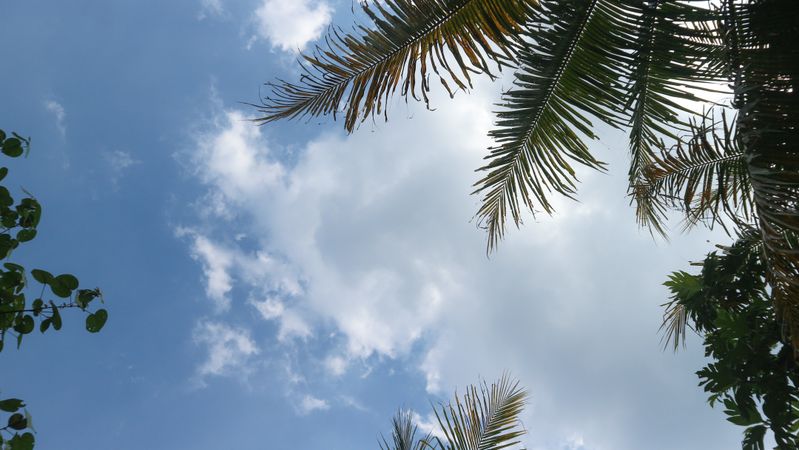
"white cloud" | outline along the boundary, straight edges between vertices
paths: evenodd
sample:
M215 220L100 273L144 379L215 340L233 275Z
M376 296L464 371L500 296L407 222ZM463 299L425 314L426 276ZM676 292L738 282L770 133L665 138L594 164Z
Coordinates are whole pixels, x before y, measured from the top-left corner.
M105 160L109 167L109 173L112 183L116 186L126 170L133 166L140 164L141 161L134 159L130 153L119 150L115 150L103 154Z
M229 272L233 265L233 256L230 251L213 243L204 236L191 232L193 239L191 255L194 259L200 261L203 266L203 271L206 278L206 295L215 302L217 311L226 311L230 306L230 301L228 294L232 289L232 277ZM178 230L179 235L185 234L185 230Z
M273 46L290 52L304 49L308 43L318 39L331 20L333 10L326 1L304 0L264 0L255 12L256 23L259 36L271 42Z
M198 19L202 20L208 17L220 16L224 14L224 7L221 0L200 0L201 7L198 15Z
M307 339L312 333L311 328L303 317L296 311L286 307L282 302L274 298L267 298L266 300L260 301L251 300L250 302L265 320L275 320L279 322L279 327L277 335L278 341L284 342L293 338Z
M248 362L252 356L259 354L260 350L250 336L249 332L238 327L234 328L221 322L202 321L195 328L193 337L196 344L206 346L208 353L206 359L199 367L197 373L201 379L210 375L218 376L227 375L245 376L249 371Z
M431 435L429 436L445 439L445 435L438 422L435 415L432 413L428 413L424 418L419 414L414 411L411 413L413 422L418 428L419 432L424 436Z
M55 101L52 100L45 102L45 108L54 115L56 122L56 126L61 136L64 137L66 134L66 127L65 123L66 117L66 113L64 107L59 103Z
M330 356L325 359L324 364L325 367L328 372L329 373L334 376L340 376L344 374L346 370L348 365L348 361L344 358L340 356Z
M140 163L140 162L132 157L130 153L119 150L116 150L105 154L105 157L112 171L119 173L130 167Z
M290 295L298 295L303 291L299 281L287 266L261 251L248 253L238 248L213 241L206 236L190 228L180 226L174 231L178 237L188 237L191 242L191 257L202 264L206 285L206 295L214 302L217 313L226 312L231 306L230 294L234 287L234 272L236 278L251 288L263 291L277 291ZM310 331L303 331L303 324L293 318L294 312L282 310L283 306L275 300L265 300L266 303L252 302L265 319L280 317L286 324L286 336L306 334ZM280 308L279 314L269 313L270 308Z
M268 320L275 319L280 317L284 314L285 310L283 303L276 299L273 298L269 298L265 300L260 302L256 301L251 302L261 315L264 319Z
M326 134L312 140L294 164L283 164L258 127L242 123L240 112L222 113L214 131L199 137L195 163L202 180L244 218L247 236L257 236L259 251L281 260L281 265L237 266L236 273L259 272L262 281L279 285L279 279L303 280L292 295L278 290L277 302L263 306L270 320L281 320L290 309L309 327L307 339L324 339L331 329L344 341L322 350L323 369L334 377L341 366L324 358L334 353L346 361L397 358L417 366L430 392L449 393L483 375L489 380L508 369L519 376L532 395L524 420L531 433L527 448L558 448L575 444L575 435L595 449L670 449L689 441L704 449L728 448L738 442L737 430L729 429L707 405L693 373L702 363L700 349L675 356L660 352L656 332L665 291L660 285L669 271L683 268L709 248L704 239L725 239L705 233L674 237L672 245L654 243L647 233L637 230L625 193L625 137L612 134L606 144L620 151L601 155L612 162L613 176L581 171L581 204L553 198L559 214L530 220L521 231L511 230L497 254L485 258L483 233L471 222L478 199L468 194L489 143L486 133L491 124L492 93L457 98L454 103L438 103L434 114L413 106L416 121L392 114L393 123L370 134L366 129L352 135ZM679 426L679 436L667 431Z
M201 143L201 150L195 157L195 162L205 182L213 185L231 203L237 204L258 195L276 186L283 176L283 167L266 159L266 150L260 146L260 130L251 123L239 111L230 111L220 117L217 126L225 127L221 133L210 136L210 140Z
M309 394L305 394L302 398L299 403L298 408L298 413L305 415L309 414L315 411L320 411L329 409L330 407L329 403L326 400L315 397Z

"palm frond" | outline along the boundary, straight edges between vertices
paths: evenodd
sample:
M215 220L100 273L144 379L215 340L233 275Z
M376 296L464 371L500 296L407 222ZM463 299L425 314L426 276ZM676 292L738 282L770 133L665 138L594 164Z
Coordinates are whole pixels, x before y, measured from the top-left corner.
M462 399L456 396L455 403L451 403L446 406L442 405L435 412L439 424L443 432L444 438L434 438L438 448L442 450L497 450L518 444L520 437L527 432L520 425L519 417L526 401L527 395L518 382L505 375L497 382L488 387L484 382L479 389L471 385Z
M724 4L727 19L724 23L735 98L734 105L739 111L737 124L751 182L755 207L761 231L768 272L769 283L772 287L776 310L784 322L795 351L799 351L799 48L795 45L799 40L799 3L791 0L761 0L753 1L727 0Z
M379 445L381 450L421 450L424 446L426 441L430 439L429 435L421 440L416 439L417 427L414 423L411 410L399 410L392 420L392 442L390 443L382 436Z
M632 187L632 193L637 209L636 213L639 223L662 234L667 210L679 208L685 215L685 228L701 222L711 227L717 223L726 229L724 218L736 225L751 221L752 192L743 151L733 124L727 121L726 114L722 109L720 122L715 120L715 113L712 109L708 114L689 122L690 138L685 142L680 141L669 151L650 156L650 162L642 168Z
M685 348L686 332L688 327L687 320L687 309L685 305L675 300L673 300L662 305L664 309L663 321L658 332L662 332L661 341L665 350L671 346L676 353L680 347Z
M640 10L620 0L561 0L542 3L524 33L527 44L519 53L520 66L515 75L514 86L504 94L495 129L489 133L497 144L486 158L489 162L479 170L487 172L476 184L475 194L482 194L482 204L477 214L478 222L488 230L488 250L492 250L504 234L505 218L508 211L516 225L521 224L522 204L532 213L537 206L549 214L554 210L547 196L554 191L573 199L577 180L572 161L598 170L604 166L589 151L582 137L595 138L589 117L596 117L614 126L623 126L624 80L629 78L631 33Z
M303 73L298 83L282 81L271 83L271 94L262 100L259 110L263 115L256 122L265 123L284 118L299 118L305 116L336 115L343 102L346 129L351 132L358 122L372 116L386 113L388 98L400 88L401 96L417 98L418 91L427 103L430 86L429 74L434 73L452 96L454 88L465 89L471 86L471 73L491 73L491 60L501 68L514 60L514 46L518 45L519 36L538 0L385 0L381 2L362 3L363 10L375 27L359 25L350 33L333 28L325 38L325 44L317 47L312 53L304 56Z
M685 3L660 0L645 0L643 4L634 51L634 68L629 89L629 99L627 105L631 112L630 127L630 145L631 161L629 175L632 190L643 168L652 163L653 156L665 150L663 139L678 140L677 132L687 130L688 126L678 115L694 113L678 101L696 102L701 101L687 86L697 88L703 86L708 90L716 90L719 83L723 81L723 72L718 70L723 48L720 44L714 23L717 16L714 10ZM657 221L650 221L656 231L664 234Z

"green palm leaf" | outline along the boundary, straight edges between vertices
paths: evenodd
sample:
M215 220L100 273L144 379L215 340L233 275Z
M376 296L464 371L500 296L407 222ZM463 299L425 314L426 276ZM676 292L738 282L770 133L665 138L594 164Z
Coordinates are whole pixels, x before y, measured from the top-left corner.
M752 192L744 154L733 126L726 118L726 113L722 110L720 122L716 122L713 111L699 120L692 120L689 124L691 136L687 142L678 142L673 149L658 156L653 154L649 156L649 163L642 168L632 187L632 194L637 207L636 213L639 223L665 235L663 228L667 209L681 209L685 215L686 228L701 222L711 227L716 223L727 229L723 219L727 218L738 226L751 220Z
M304 55L303 74L299 83L280 81L270 84L272 91L258 108L265 115L255 120L264 123L284 118L299 118L305 116L336 115L343 102L346 129L351 132L358 122L377 114L385 114L388 98L400 88L401 96L417 98L418 91L427 103L430 87L429 74L433 71L451 95L455 88L466 89L471 86L471 73L490 73L490 60L502 67L514 60L514 47L518 44L521 31L536 5L538 0L387 0L361 6L376 28L357 26L351 34L334 29L326 37L324 46L318 46L312 54Z
M672 346L675 353L681 346L685 347L686 332L688 327L687 307L681 299L688 297L695 296L699 288L696 276L681 271L670 274L668 281L664 283L673 293L671 300L660 306L664 307L663 321L660 327L659 331L663 333L661 340L664 346L664 350L670 346Z
M435 438L436 447L442 450L498 450L516 445L525 431L520 425L519 418L526 400L526 392L519 386L518 381L513 380L506 375L489 387L484 382L479 390L474 386L470 386L462 399L456 396L455 402L434 411L445 438ZM428 446L432 446L430 441L426 441Z
M392 442L390 443L383 437L379 445L381 450L420 450L425 446L424 442L430 439L430 435L422 440L416 439L417 427L413 422L412 412L409 410L399 410L392 420Z
M488 249L492 249L504 234L505 216L508 211L518 227L521 220L522 204L533 213L536 206L551 214L553 208L547 197L552 191L573 198L576 179L573 162L600 170L604 165L590 154L582 137L595 138L589 117L595 117L614 126L621 126L626 95L623 89L633 61L630 51L640 9L621 0L562 0L542 4L525 31L526 45L519 53L520 67L515 75L514 87L504 94L496 128L490 134L498 144L487 157L488 162L481 170L488 173L475 184L477 193L483 194L482 204L477 214L479 222L488 229Z
M723 72L719 71L719 64L722 60L722 47L715 32L716 28L708 26L716 20L716 13L706 8L698 8L686 3L658 0L648 0L643 3L634 50L634 68L629 89L628 107L631 113L630 128L630 143L631 161L629 173L631 185L635 184L642 168L652 162L652 156L664 150L663 138L677 140L676 132L687 129L685 122L678 117L680 113L695 113L677 101L697 102L701 100L686 86L697 88L703 85L709 90L715 88L723 80Z

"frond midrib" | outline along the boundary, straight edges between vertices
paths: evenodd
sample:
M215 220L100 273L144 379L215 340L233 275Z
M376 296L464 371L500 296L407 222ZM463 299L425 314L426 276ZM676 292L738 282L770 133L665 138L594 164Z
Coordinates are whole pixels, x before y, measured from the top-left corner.
M728 161L744 159L745 154L741 151L739 151L734 153L713 158L713 159L700 162L693 162L681 167L677 168L674 170L665 171L650 178L650 180L655 182L662 181L675 176L686 175L691 172L703 168Z
M485 444L487 443L487 438L488 432L494 428L493 423L498 420L497 416L498 416L503 407L501 406L495 409L492 404L489 410L489 414L490 418L485 421L485 425L481 424L480 435L477 448L475 450L483 449ZM513 393L512 393L503 400L506 400L503 404L509 403Z
M549 107L549 102L573 56L592 16L600 0L592 0L588 7L588 11L579 27L578 31L569 48L566 55L559 66L555 77L548 87L541 106L537 111L535 116L527 130L525 131L524 138L518 141L519 143L511 148L519 150L525 146L538 126L538 122L543 114L544 110ZM504 175L501 182L496 183L496 185L508 186L513 170L518 164L523 151L516 151L513 160L507 164Z
M646 57L646 69L642 77L641 101L637 103L640 107L636 109L637 114L631 126L632 131L639 128L640 132L633 135L633 142L631 146L633 151L633 165L640 170L640 164L635 164L636 159L640 157L640 152L644 150L645 145L644 130L644 126L646 126L646 118L644 112L650 99L649 92L650 92L649 85L650 73L652 69L652 61L654 49L655 35L655 28L658 21L658 16L654 14L648 30L650 35L648 45L648 51ZM652 7L655 12L660 5L660 0L655 0L654 4ZM638 175L631 173L629 179L633 179Z
M371 72L407 49L419 42L423 37L427 36L433 31L439 28L445 23L451 20L459 14L471 4L481 0L467 0L458 7L424 29L401 44L395 45L391 51L374 62L366 66L357 72L353 72L347 77L336 83L329 86L323 90L307 97L307 100L297 104L292 110L302 111L304 105L311 103L317 98L322 96L326 93L336 91L352 81L361 77Z

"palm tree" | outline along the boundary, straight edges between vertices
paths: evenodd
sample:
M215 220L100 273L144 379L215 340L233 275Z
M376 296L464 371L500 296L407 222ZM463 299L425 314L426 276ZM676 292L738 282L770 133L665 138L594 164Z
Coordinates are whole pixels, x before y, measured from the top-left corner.
M592 155L585 141L595 139L593 120L630 131L630 193L640 225L665 236L666 210L677 206L686 213L686 224L754 225L761 236L772 296L795 348L799 350L799 97L799 2L792 0L468 0L384 0L361 3L372 26L358 25L350 32L332 28L322 45L302 58L303 73L298 82L276 81L259 106L261 124L285 118L343 114L346 131L352 132L364 119L387 114L388 100L394 95L426 101L435 77L448 92L470 89L473 77L481 73L496 78L496 71L509 66L515 70L513 86L503 94L491 135L497 145L490 148L474 192L483 198L476 216L488 232L487 249L494 249L504 234L508 214L518 227L524 211L553 213L550 197L554 192L573 199L576 193L575 163L600 170L606 166ZM685 101L695 101L726 83L734 96L730 120L714 106L694 119Z
M416 438L417 429L410 411L399 411L393 419L392 442L382 438L380 445L381 450L422 450L428 448L435 450L498 450L516 445L526 432L521 426L519 418L526 400L527 395L518 382L505 375L489 387L484 381L479 387L469 386L465 395L460 399L456 393L455 404L440 405L434 410L442 436L427 435L421 439Z

